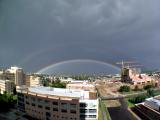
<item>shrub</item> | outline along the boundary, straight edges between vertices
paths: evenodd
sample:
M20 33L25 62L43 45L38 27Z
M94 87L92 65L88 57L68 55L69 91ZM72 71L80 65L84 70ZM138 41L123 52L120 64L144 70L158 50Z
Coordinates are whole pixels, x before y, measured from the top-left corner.
M146 91L147 90L154 87L152 86L154 85L147 85L143 87Z
M130 102L135 104L140 103L144 101L146 100L144 99L148 98L144 95L140 96L138 96L134 98L130 98L129 101Z
M121 92L129 92L131 90L130 87L131 86L123 85L125 86L121 86L119 90Z

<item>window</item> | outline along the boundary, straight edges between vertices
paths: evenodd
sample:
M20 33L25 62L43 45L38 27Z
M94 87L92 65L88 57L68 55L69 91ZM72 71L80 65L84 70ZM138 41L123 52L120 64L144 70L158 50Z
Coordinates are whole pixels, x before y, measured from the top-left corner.
M42 102L44 100L41 99L37 99L38 102Z
M58 111L58 108L53 108L53 111Z
M98 111L95 109L89 109L89 113L96 113Z
M80 107L87 107L87 104L85 103L80 103Z
M50 107L46 106L48 107L45 107L46 110L50 110Z
M42 105L38 105L38 108L42 108Z
M58 102L53 102L53 105L58 105Z
M67 109L67 103L61 103L61 108Z
M65 109L61 109L61 112L66 113L67 113L67 110Z
M26 101L26 104L29 105L29 103L30 102Z
M76 104L70 104L70 109L76 109Z
M51 101L45 100L45 103L49 103Z
M33 104L32 102L32 106L35 106L34 102Z
M35 101L37 100L33 97L31 97L32 102L33 101Z
M52 115L48 112L46 112L46 116L49 117Z
M88 113L88 110L86 109L80 109L80 113Z
M76 114L76 110L70 110L70 113Z
M89 118L96 118L96 115L89 115Z

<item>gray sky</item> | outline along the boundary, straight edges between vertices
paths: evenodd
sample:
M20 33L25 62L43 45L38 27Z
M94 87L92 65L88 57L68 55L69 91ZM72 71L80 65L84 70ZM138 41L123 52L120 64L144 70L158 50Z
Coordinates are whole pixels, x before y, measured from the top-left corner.
M62 61L76 59L88 59L102 61L114 64L116 61L127 60L134 60L139 62L139 63L151 68L159 68L160 66L160 25L160 16L159 12L160 8L160 0L0 0L0 67L7 67L11 65L18 65L22 67L27 71L36 71L48 65Z

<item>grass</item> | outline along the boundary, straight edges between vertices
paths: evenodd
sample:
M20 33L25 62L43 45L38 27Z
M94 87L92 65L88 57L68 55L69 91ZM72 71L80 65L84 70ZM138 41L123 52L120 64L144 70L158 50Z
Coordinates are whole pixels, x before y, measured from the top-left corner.
M111 120L111 118L107 108L103 101L100 100L99 103L99 114L100 112L98 120Z
M124 99L126 100L129 108L135 107L135 104L131 103L128 98Z
M160 95L160 90L155 90L154 92L154 96Z

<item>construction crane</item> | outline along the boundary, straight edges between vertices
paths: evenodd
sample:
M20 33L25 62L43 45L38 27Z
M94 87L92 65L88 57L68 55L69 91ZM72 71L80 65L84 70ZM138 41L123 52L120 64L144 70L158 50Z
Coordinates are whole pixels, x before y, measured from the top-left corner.
M126 67L125 65L127 64L130 65L128 64L138 63L134 61L123 61L123 60L120 62L115 63L121 65L121 67L122 69Z
M130 68L134 68L141 67L144 65L129 65L126 67Z

